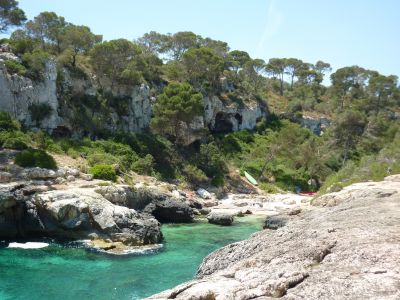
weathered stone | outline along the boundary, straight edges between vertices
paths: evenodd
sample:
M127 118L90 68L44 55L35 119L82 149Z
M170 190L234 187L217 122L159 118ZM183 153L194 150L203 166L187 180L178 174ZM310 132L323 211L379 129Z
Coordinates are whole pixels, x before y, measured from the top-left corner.
M300 207L296 207L291 209L287 212L287 215L292 216L300 214L302 210Z
M399 299L400 269L400 192L400 182L392 181L356 184L338 193L323 196L313 201L320 206L329 203L334 196L334 206L312 209L290 219L284 228L274 231L265 230L255 234L248 240L228 245L207 256L200 267L196 279L154 296L149 299L198 299L270 299L274 298L293 299Z
M66 175L67 177L70 176L78 177L80 175L80 171L78 169L74 168L66 168L65 171L66 171Z
M217 212L211 212L207 217L209 223L214 224L226 226L232 225L234 219L233 215L227 213Z
M43 168L35 167L37 168L33 168L25 169L25 171L27 178L34 180L37 179L42 179L57 178L57 173L53 170Z
M289 219L286 215L282 214L278 214L280 215L267 216L266 220L265 220L263 228L266 229L270 229L275 230L286 225Z
M158 243L161 239L160 225L154 218L142 216L134 210L125 207L114 205L99 194L90 189L86 189L74 188L67 191L53 191L35 195L34 202L40 214L44 228L44 233L50 236L76 238L87 238L94 233L103 238L108 238L114 241L118 241L128 245L140 245Z
M11 181L12 177L12 175L8 172L0 172L0 183L6 183Z
M63 184L67 182L67 181L66 179L62 177L59 177L55 179L54 182L56 184Z
M193 222L193 210L186 201L173 197L171 193L162 191L157 187L148 187L144 186L136 187L132 187L125 185L112 185L114 186L100 187L95 190L113 203L126 206L130 208L150 214L152 214L158 221L170 223Z
M194 217L193 209L185 202L179 200L171 199L166 199L163 201L157 201L147 206L144 211L151 211L151 213L155 218L161 222L168 223L170 222L175 223L183 223L192 222Z
M93 176L94 175L90 174L81 173L80 176L80 178L86 181L91 181L93 180Z
M211 211L211 209L209 208L203 208L198 211L203 215L208 215Z
M72 175L68 175L66 179L68 182L72 182L76 180L75 176Z

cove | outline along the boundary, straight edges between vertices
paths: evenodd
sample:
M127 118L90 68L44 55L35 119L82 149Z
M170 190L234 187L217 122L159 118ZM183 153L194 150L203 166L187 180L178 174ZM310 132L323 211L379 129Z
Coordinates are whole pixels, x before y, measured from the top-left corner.
M94 252L81 248L65 247L58 244L51 244L48 248L36 249L18 249L0 248L0 300L17 299L127 299L141 299L184 282L193 278L199 265L204 257L211 252L227 244L247 238L253 233L262 229L262 222L260 218L251 217L236 218L233 226L223 227L210 224L203 220L190 224L168 224L161 226L165 239L163 248L155 253L140 255L116 256Z

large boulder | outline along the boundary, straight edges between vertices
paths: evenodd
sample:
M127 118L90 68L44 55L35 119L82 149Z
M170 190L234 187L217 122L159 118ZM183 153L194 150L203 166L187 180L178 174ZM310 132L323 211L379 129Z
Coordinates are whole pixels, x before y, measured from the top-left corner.
M232 225L234 218L232 214L220 212L211 212L207 217L209 223L214 224L226 226Z
M77 188L66 191L52 191L35 195L34 201L44 224L45 230L49 235L77 238L87 238L91 236L97 235L102 238L108 238L114 241L119 241L129 245L143 245L147 244L158 243L161 239L160 224L153 218L148 216L144 216L135 211L135 210L113 204L97 193L90 189L81 189Z
M170 198L163 201L156 201L152 203L145 208L145 211L149 211L155 218L161 222L170 223L185 223L192 222L194 218L194 214L193 210L187 203L180 200Z
M264 224L263 228L266 229L270 229L275 230L286 225L289 219L287 215L283 214L279 214L277 215L267 216L264 222Z

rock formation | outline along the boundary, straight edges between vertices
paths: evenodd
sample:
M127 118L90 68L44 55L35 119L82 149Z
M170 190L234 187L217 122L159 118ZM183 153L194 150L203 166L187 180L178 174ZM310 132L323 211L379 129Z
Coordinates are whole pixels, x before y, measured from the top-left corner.
M158 221L165 223L179 223L192 222L194 217L193 210L189 203L186 199L173 197L169 191L162 191L162 188L156 186L152 187L148 186L139 185L134 186L120 185L101 187L97 188L96 192L100 194L113 203L131 208L141 212L153 215Z
M62 239L97 239L108 240L134 246L159 243L162 238L159 222L154 218L123 206L114 205L91 188L69 188L65 190L51 190L51 186L47 184L40 185L32 182L15 182L0 185L0 239L12 239L38 237L50 237Z
M223 213L211 212L207 217L209 223L214 224L226 226L232 225L234 219L233 215L232 215L228 213Z
M274 298L291 299L400 299L400 175L387 177L384 182L371 182L356 184L346 188L339 192L325 195L314 200L315 209L305 212L296 212L284 226L275 230L265 230L255 234L248 240L232 244L220 249L206 257L199 269L196 279L154 296L149 299L270 299Z

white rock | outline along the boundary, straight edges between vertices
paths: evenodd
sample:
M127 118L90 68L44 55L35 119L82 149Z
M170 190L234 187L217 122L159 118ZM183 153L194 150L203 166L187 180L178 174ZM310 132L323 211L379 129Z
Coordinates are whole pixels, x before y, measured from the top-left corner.
M211 199L211 194L209 192L202 188L200 188L196 191L199 196L204 199Z
M90 174L81 173L80 176L81 179L88 181L92 181L93 180L93 176L94 175Z

